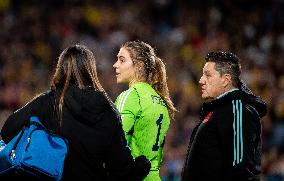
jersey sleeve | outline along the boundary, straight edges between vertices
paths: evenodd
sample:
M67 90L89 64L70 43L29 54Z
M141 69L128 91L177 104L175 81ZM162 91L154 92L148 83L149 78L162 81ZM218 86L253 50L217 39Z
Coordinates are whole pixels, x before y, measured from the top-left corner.
M241 100L233 100L228 114L220 113L216 115L216 118L220 120L218 126L219 140L220 140L222 152L226 158L224 159L226 163L225 164L228 171L228 175L232 178L245 179L252 178L261 172L257 169L260 164L258 161L260 157L259 151L260 137L260 133L259 126L255 118L252 113L247 110Z
M118 96L116 101L115 104L119 112L120 112L122 121L123 129L125 133L127 140L130 141L131 137L131 131L133 128L136 118L139 116L141 109L139 98L139 96L135 89L131 88L123 92Z

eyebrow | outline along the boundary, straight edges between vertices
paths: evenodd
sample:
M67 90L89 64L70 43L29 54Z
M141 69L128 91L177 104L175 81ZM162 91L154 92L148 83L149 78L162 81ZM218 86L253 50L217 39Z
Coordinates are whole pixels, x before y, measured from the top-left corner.
M207 74L211 72L207 70L204 70L203 73L207 73Z
M121 55L117 55L118 58L125 58L125 57Z

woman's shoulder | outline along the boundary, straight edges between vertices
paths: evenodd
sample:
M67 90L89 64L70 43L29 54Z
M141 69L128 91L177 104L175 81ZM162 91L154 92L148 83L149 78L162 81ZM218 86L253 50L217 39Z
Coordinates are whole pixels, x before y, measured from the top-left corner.
M75 114L79 115L83 117L85 121L88 120L88 124L90 124L94 123L98 121L102 121L106 124L117 124L112 120L117 119L117 111L114 106L112 102L109 98L106 92L98 91L91 87L87 87L89 88L81 89L77 89L72 91L71 93L69 90L64 99L67 108L69 109Z
M81 89L77 87L71 87L67 92L64 99L65 99L66 103L70 102L73 104L80 105L86 109L94 109L102 111L102 110L110 105L111 101L108 97L106 93L102 91L99 91L92 87L88 87L84 89Z
M92 87L87 87L87 88L82 90L83 94L82 94L84 101L92 100L96 100L97 103L102 104L109 104L109 101L108 96L106 92L97 90Z
M140 89L153 89L151 85L149 83L145 82L138 82L134 84L129 88Z
M67 91L66 94L67 96L71 96L75 99L77 100L87 98L91 99L94 98L103 98L103 96L102 92L101 92L90 86L87 87L82 89L74 85L70 85L70 86Z
M139 93L135 87L130 87L130 88L120 93L116 100L116 103L120 102L124 102L126 101L128 102L130 100L134 101L135 100L139 100Z
M154 88L149 83L143 82L139 82L130 87L132 88L136 91L138 95L142 95L155 94L155 95L157 94Z
M30 101L26 103L23 107L27 106L25 105L33 104L37 104L47 99L52 95L54 94L52 90L48 90L44 92L42 92L40 93L35 95L31 100L30 98Z

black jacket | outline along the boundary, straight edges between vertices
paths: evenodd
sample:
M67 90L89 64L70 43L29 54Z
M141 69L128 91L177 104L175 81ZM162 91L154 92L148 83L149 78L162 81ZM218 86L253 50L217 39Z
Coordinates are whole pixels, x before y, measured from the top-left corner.
M236 90L225 95L224 96L209 103L204 103L201 112L201 122L195 128L192 135L187 153L186 159L182 174L182 181L249 181L259 180L259 176L261 171L261 123L260 118L266 114L267 108L265 103L258 97L240 90Z
M27 122L30 116L38 116L46 127L51 130L56 131L60 135L68 139L69 147L65 162L63 180L82 180L86 181L90 180L94 181L115 180L138 180L147 175L147 170L150 164L144 161L135 163L126 142L119 117L112 103L100 92L95 91L92 87L82 90L71 84L65 95L62 118L62 126L59 130L58 115L54 110L59 93L55 91L49 91L42 94L14 113L8 118L3 127L1 133L2 139L7 143L16 135Z

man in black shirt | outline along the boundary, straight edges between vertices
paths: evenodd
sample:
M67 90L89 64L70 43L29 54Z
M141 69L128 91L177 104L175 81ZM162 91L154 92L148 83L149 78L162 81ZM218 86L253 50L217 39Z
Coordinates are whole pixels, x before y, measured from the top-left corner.
M267 113L267 107L264 101L259 97L253 94L240 79L241 69L239 58L235 54L224 52L211 52L205 58L206 62L203 69L203 74L199 82L201 86L201 91L204 102L200 116L200 122L195 128L191 137L184 166L182 174L182 181L247 181L256 181L260 179L259 177L261 170L261 123L260 119Z

